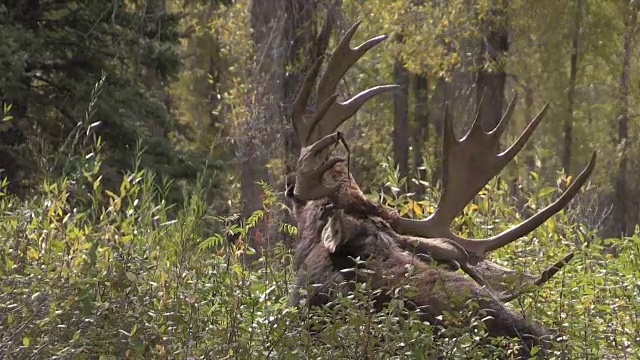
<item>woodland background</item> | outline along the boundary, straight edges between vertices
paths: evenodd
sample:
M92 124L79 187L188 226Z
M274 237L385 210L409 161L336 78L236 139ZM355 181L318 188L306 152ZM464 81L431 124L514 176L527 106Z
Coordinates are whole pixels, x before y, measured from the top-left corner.
M479 359L510 347L484 343L481 324L435 339L428 324L370 311L366 289L336 308L300 313L286 305L292 275L289 266L296 231L282 193L299 151L287 117L290 105L309 66L306 55L319 49L314 40L328 15L335 33L326 51L329 55L338 37L358 20L363 20L352 45L382 33L390 36L349 71L341 87L343 98L373 85L397 83L401 89L374 99L342 127L351 148L351 169L365 192L410 216L421 217L432 212L439 195L441 137L445 103L450 107L460 136L479 111L488 130L517 92L520 96L506 139L512 142L545 103L551 103L547 115L528 146L467 208L457 223L459 232L482 237L522 220L550 202L584 166L595 149L599 160L589 185L571 205L528 238L496 254L499 262L537 272L566 251L578 249L578 257L560 277L514 306L563 331L570 339L558 348L558 358L633 357L640 349L638 258L640 251L639 77L638 20L640 2L633 0L452 0L236 0L78 0L6 0L0 6L0 98L3 106L0 127L0 165L3 179L0 200L0 354L7 358L362 358L430 358L436 354ZM319 342L300 328L332 317Z

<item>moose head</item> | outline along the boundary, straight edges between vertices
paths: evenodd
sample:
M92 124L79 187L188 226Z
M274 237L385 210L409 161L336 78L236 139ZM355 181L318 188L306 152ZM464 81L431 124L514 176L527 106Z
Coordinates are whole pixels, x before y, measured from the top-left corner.
M513 112L516 100L512 100L496 128L485 133L478 117L463 138L459 139L454 134L450 112L446 112L443 138L443 193L435 212L422 221L400 217L396 211L368 199L359 188L348 169L348 158L332 156L332 148L340 144L348 148L343 135L337 130L344 121L353 116L364 103L373 96L396 89L397 85L387 85L370 88L343 102L337 100L336 88L343 75L370 49L384 40L385 36L374 37L353 49L349 44L360 23L356 23L341 39L319 80L315 94L316 109L310 112L307 106L324 60L319 57L305 79L292 107L292 124L302 145L294 182L287 190L287 195L293 200L300 237L295 253L296 286L292 295L292 302L299 306L303 300L309 306L326 304L336 292L352 291L354 276L345 270L354 267L353 258L364 259L369 275L357 278L382 291L407 284L416 290L405 299L428 321L435 322L444 311L462 309L471 298L490 314L486 319L487 330L490 336L520 337L529 348L553 332L543 325L526 321L522 315L512 310L506 303L520 294L510 289L503 279L517 275L522 282L540 286L568 263L574 254L569 254L538 276L518 272L501 266L487 259L487 254L531 233L551 216L563 209L585 183L594 169L596 157L595 152L586 167L559 198L530 218L508 230L485 239L470 239L455 234L450 229L452 221L484 186L522 149L545 114L547 106L531 121L518 139L504 151L500 151L499 141ZM311 291L302 298L299 290L309 284L314 284ZM456 293L458 299L451 299L450 293ZM412 276L406 276L409 268L413 271ZM377 300L388 301L382 294Z

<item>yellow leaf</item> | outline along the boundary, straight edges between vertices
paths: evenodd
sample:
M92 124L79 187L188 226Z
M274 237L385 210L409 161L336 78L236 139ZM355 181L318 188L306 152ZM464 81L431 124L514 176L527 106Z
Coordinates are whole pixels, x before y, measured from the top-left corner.
M479 206L473 203L471 204L469 204L468 207L469 211L479 210Z
M569 175L566 180L566 185L570 185L572 180L572 177L573 176Z
M423 214L422 207L416 202L412 200L410 200L410 205L413 210L415 214L420 215L422 216Z

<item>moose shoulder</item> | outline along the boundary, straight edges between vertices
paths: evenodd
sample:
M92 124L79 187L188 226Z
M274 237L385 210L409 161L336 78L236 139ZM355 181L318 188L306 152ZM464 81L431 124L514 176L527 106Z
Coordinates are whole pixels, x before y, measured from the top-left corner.
M450 231L451 222L473 198L523 147L544 115L546 107L532 121L515 143L502 152L498 152L500 137L514 109L515 98L496 128L488 132L483 131L478 118L464 137L458 141L453 132L452 120L447 111L443 147L443 195L434 213L424 221L401 218L398 213L366 198L349 172L346 157L332 157L331 149L341 143L349 150L342 133L336 131L341 124L356 113L361 105L372 96L398 88L393 85L378 86L364 91L344 102L337 101L336 88L343 75L364 53L385 39L383 35L369 40L354 49L348 45L357 28L357 23L343 37L330 59L319 81L315 95L316 111L308 111L307 105L322 64L322 56L316 59L292 107L292 124L303 147L297 165L295 179L286 192L293 201L300 238L295 253L296 286L292 294L292 303L302 304L300 288L311 289L305 296L307 306L326 304L336 292L352 291L355 272L345 271L354 267L354 258L363 259L368 275L356 277L358 281L366 281L377 290L380 305L390 299L386 291L399 286L409 286L416 290L405 296L408 306L418 310L425 320L433 322L445 311L462 310L472 299L491 315L485 318L489 335L518 337L528 348L551 336L554 332L541 324L529 322L505 303L518 296L517 291L510 290L503 280L515 276L528 283L542 285L568 262L574 254L569 254L538 276L518 273L487 260L486 254L528 234L561 209L576 195L595 167L595 153L588 165L565 192L556 201L519 225L487 239L467 239Z

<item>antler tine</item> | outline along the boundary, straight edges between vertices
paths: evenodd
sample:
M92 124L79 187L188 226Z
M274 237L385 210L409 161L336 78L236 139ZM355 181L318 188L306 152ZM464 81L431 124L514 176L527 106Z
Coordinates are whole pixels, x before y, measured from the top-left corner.
M312 68L307 74L292 106L291 116L294 129L303 145L307 145L306 141L310 135L312 124L306 122L305 119L306 108L319 72L319 70L325 57L320 56L315 62Z
M502 135L508 124L512 116L518 98L518 94L516 91L513 98L509 104L507 109L505 113L498 124L495 129L490 132L494 137L498 138ZM546 104L544 108L546 110Z
M399 88L401 86L395 85L381 85L363 91L348 100L344 102L337 102L332 106L324 117L326 120L321 124L322 130L319 134L331 133L337 130L340 125L355 114L365 102L374 96L384 92Z
M505 151L499 155L502 163L501 168L503 167L517 155L525 145L544 116L548 108L549 104L547 102L544 106L532 121L528 125L521 135L512 146Z
M316 128L320 122L326 115L329 110L335 102L336 98L337 98L338 94L334 94L322 103L319 108L312 116L309 122L309 131L307 135L303 140L307 143L309 142L309 138Z
M460 141L463 141L468 138L473 136L477 136L483 132L483 130L480 117L481 113L482 104L484 103L484 92L483 92L478 103L475 117L473 122L467 133Z
M316 39L315 47L317 50L316 56L322 55L327 49L331 34L335 21L335 17L334 13L340 6L341 0L335 0L329 5L324 4L327 9L326 17L321 30Z
M316 111L310 120L305 119L306 107L323 61L323 56L319 57L307 75L292 107L292 121L297 134L303 146L307 146L327 135L333 133L347 119L354 115L365 102L376 95L399 87L395 85L376 86L361 92L352 98L344 102L335 102L335 91L340 80L349 68L369 50L387 38L386 34L368 40L356 48L350 48L350 42L360 23L358 22L349 29L330 58L326 68L319 80L316 95L316 103L320 105L320 110Z
M442 146L443 154L446 160L448 154L450 150L458 141L455 133L453 130L453 119L449 110L449 104L448 102L444 104L444 124ZM447 177L447 162L443 160L444 170L444 180L446 183Z
M448 229L450 221L456 216L461 209L455 209L452 205L450 210L445 205L450 203L441 199L435 213L425 221L425 231L433 232L434 236L441 236L446 235L437 229ZM448 159L452 149L461 142L456 138L454 131L452 118L448 102L445 105L443 137L443 153L444 159ZM443 160L443 186L445 190L443 197L448 196L446 189L450 188L450 183L454 181L454 174L452 177L451 164L449 161ZM429 228L427 224L431 225Z
M499 147L499 136L508 122L515 106L515 98L514 98L496 128L487 133L483 131L479 111L471 127L461 140L457 140L453 129L452 118L447 104L445 108L445 118L443 148L443 195L434 214L426 221L431 224L423 226L436 236L442 236L447 233L451 222L486 184L496 175L500 172L526 142L544 114L544 110L531 122L526 130L509 150L496 156L495 152Z
M394 229L400 233L414 236L433 237L445 237L450 239L461 245L467 251L483 259L486 253L497 249L504 246L533 231L550 217L558 212L567 205L569 201L575 197L590 175L595 167L596 159L595 151L587 166L565 192L555 201L522 223L493 237L482 239L469 239L453 234L449 228L445 229L440 226L433 226L441 224L432 221L433 215L425 220L417 220L402 218L398 218L393 225Z
M340 80L349 68L355 64L367 51L386 39L387 35L381 35L369 40L357 47L352 49L350 46L350 42L362 21L358 21L351 27L343 37L330 58L326 69L319 82L317 92L317 99L318 103L322 103L335 92L338 84Z
M338 84L348 69L352 66L369 50L387 38L386 34L368 40L356 48L350 48L350 42L359 26L361 22L358 22L351 27L343 37L330 59L324 72L320 79L318 84L316 101L320 104L325 104L335 93ZM332 133L347 119L354 115L364 103L372 97L381 93L391 90L396 89L398 85L385 85L371 88L361 92L352 98L344 102L336 102L331 106L323 117L316 119L316 124L312 125L313 129L308 136L308 143L316 141L326 135Z

